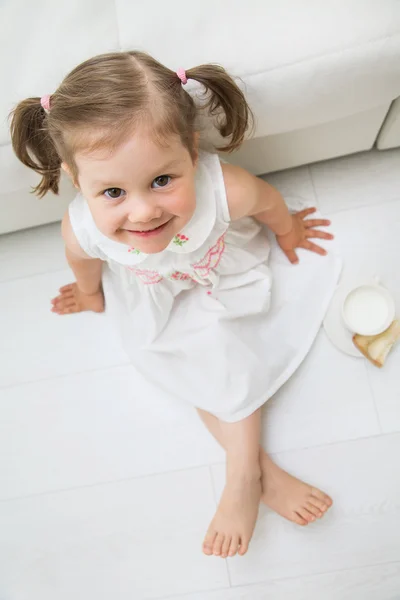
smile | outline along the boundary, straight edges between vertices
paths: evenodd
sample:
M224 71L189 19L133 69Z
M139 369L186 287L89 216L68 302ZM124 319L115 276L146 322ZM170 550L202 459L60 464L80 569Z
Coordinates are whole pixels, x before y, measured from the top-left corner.
M155 228L147 230L125 230L128 232L141 237L148 237L155 236L162 232L166 227L168 225L169 221L167 221L167 222Z

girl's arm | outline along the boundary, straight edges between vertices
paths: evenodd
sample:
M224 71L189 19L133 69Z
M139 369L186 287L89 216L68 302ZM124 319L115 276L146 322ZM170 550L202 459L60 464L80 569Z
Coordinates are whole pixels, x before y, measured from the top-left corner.
M101 289L102 267L102 261L99 259L94 259L86 254L80 246L71 226L68 211L64 216L62 223L62 234L66 247L66 255L68 263L74 273L79 290L84 294L89 295L96 294Z
M59 291L59 295L52 300L52 312L61 315L69 314L83 311L104 312L104 298L101 280L102 278L102 261L88 256L81 248L72 229L68 213L64 217L62 223L62 233L66 246L66 255L68 263L72 270L76 278L76 282L63 286Z
M290 262L297 263L298 259L294 248L301 247L322 255L326 254L325 250L310 241L310 238L333 239L332 235L313 228L330 225L330 221L319 219L304 219L317 210L312 208L294 214L290 213L281 194L274 187L243 169L229 164L222 164L222 168L231 220L235 221L250 215L260 222L266 225L276 234L277 240Z

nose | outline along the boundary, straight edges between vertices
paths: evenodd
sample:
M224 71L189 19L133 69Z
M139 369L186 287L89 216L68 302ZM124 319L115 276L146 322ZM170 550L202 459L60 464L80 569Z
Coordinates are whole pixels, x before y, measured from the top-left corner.
M162 209L154 203L154 199L150 200L145 199L136 197L131 200L129 208L128 219L131 223L147 223L161 217L163 213Z

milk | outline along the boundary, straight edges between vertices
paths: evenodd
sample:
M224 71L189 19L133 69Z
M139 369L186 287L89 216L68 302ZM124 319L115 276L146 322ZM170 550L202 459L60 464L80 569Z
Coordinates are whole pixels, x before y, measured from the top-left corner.
M344 312L345 320L354 332L361 333L367 331L375 332L382 329L388 321L390 311L387 300L380 290L371 286L362 286L351 292L344 303Z

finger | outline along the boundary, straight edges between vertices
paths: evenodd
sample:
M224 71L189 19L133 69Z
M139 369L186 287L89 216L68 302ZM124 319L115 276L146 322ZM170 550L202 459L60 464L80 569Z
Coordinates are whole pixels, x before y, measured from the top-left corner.
M304 226L307 228L324 227L329 226L331 225L331 221L326 219L306 219L304 222Z
M60 297L65 298L75 298L76 295L73 289L72 291L68 292L68 291L61 294Z
M328 252L319 246L307 240L306 240L299 246L310 251L318 254L324 256L328 253Z
M63 315L67 314L80 312L77 306L73 307L68 307L70 308L64 307L60 308L56 307L51 309L51 313L52 312L59 315Z
M319 498L314 497L316 496L311 496L310 499L309 504L311 504L318 510L323 514L327 511L328 507L328 505L323 501Z
M60 294L52 300L55 301L59 301L64 298L74 298L75 296L74 292L72 291L68 292L68 291Z
M238 550L239 544L239 536L237 535L233 535L229 550L229 555L230 557L235 556Z
M316 506L310 502L306 502L305 504L305 508L313 515L318 518L322 518L324 515L324 513Z
M294 512L293 515L293 521L299 525L304 526L308 525L308 521L303 518L300 514L299 512Z
M59 289L60 292L64 292L72 290L72 289L74 285L75 284L70 284L66 285L60 288Z
M308 238L315 238L331 240L334 239L334 235L326 232L312 229L307 229L305 233L307 239Z
M203 550L204 554L208 555L212 555L213 551L213 547L215 539L216 539L217 533L216 531L210 528L207 533L205 539L203 543Z
M303 218L307 216L316 212L318 208L314 207L310 207L310 208L305 209L296 213L299 216Z
M75 299L73 298L69 299L63 299L63 301L59 304L60 308L69 308L73 307L78 306L78 305Z
M320 500L328 507L332 506L333 503L332 498L317 488L312 488L312 499L316 498Z
M298 257L295 251L293 250L288 250L284 252L290 262L293 264L297 264L299 261Z
M303 519L309 523L315 521L316 517L304 507L300 507L297 511L297 512Z
M218 533L213 546L213 552L214 556L220 556L222 547L225 537L224 533Z
M67 307L61 310L59 313L64 315L66 314L70 314L80 312L80 310L78 306L75 306L71 307Z
M71 309L71 308L78 309L79 307L75 300L73 299L67 301L61 300L63 301L59 302L52 307L52 310L58 312Z
M248 550L249 544L249 540L246 538L241 537L240 547L237 553L241 556L243 556Z
M232 539L231 536L227 535L226 536L222 546L222 554L221 554L223 558L227 558Z

